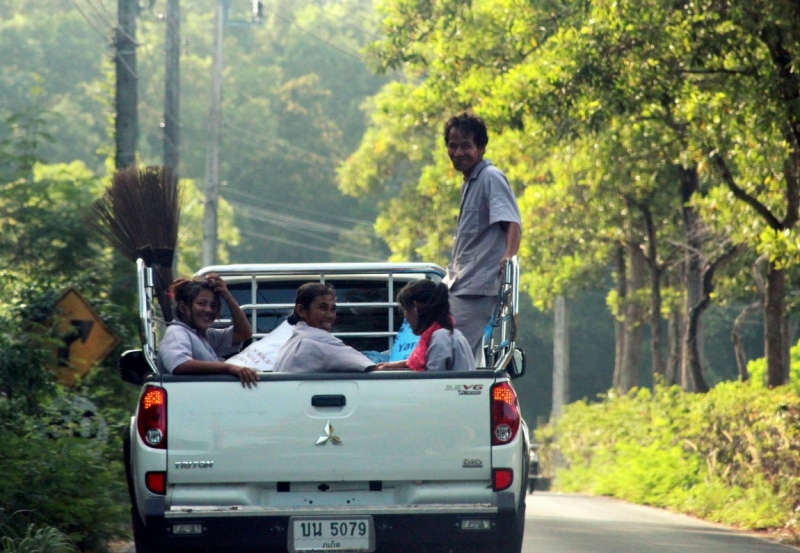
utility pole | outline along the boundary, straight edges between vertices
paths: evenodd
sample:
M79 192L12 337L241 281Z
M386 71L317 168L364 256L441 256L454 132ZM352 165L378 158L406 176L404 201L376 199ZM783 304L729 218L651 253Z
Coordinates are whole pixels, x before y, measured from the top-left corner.
M180 123L179 101L180 85L180 0L167 0L166 15L166 41L165 94L163 132L163 164L177 173L179 165Z
M558 418L561 414L563 406L568 403L569 395L568 379L569 375L569 335L568 331L569 317L568 307L564 296L558 296L555 301L554 312L554 355L553 378L553 388L551 420Z
M223 46L226 0L217 0L216 5L214 44L214 50L212 62L211 89L211 104L209 116L207 141L206 186L206 194L203 227L202 258L202 266L215 265L218 246L218 237L217 233L218 221L219 187L219 149L221 118Z
M123 169L135 163L138 138L138 124L137 105L138 101L136 63L136 19L138 8L138 0L118 0L118 26L114 33L116 77L115 112L115 169Z

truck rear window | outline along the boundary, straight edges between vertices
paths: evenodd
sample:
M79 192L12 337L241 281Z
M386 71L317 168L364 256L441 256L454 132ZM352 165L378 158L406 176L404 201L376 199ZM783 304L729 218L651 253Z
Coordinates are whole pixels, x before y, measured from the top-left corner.
M326 282L333 285L336 290L338 308L336 322L332 333L355 332L388 332L390 316L393 323L391 331L396 332L403 322L402 314L397 308L344 305L349 304L379 303L394 302L400 289L409 281L394 280L391 300L386 280L353 280L339 281L332 279ZM257 304L261 306L256 309L256 323L255 334L262 335L269 333L284 321L291 313L297 287L306 280L294 282L278 281L260 281L254 298L251 282L228 283L228 287L250 320L252 320L252 309L245 306ZM389 337L383 336L362 337L340 336L344 342L360 351L374 350L383 351L390 348ZM230 319L230 313L224 304L222 318Z

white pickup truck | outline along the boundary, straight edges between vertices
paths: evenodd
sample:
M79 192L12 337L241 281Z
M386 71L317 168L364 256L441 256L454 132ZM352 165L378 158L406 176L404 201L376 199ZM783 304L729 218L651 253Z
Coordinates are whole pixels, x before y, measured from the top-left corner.
M157 373L155 358L160 330L150 268L138 262L142 349L125 353L120 364L124 380L143 386L138 406L125 437L125 455L137 553L169 551L333 551L366 552L383 551L520 552L524 528L530 440L511 380L524 374L524 358L514 342L518 292L516 260L507 264L494 331L486 346L486 368L457 372L261 373L257 388L246 389L232 376L177 376ZM402 321L396 302L397 292L408 282L425 277L440 282L445 270L433 264L381 264L235 265L208 267L197 274L220 273L250 320L257 340L278 325L291 312L296 288L304 282L323 281L336 287L338 312L334 333L358 350L388 350Z

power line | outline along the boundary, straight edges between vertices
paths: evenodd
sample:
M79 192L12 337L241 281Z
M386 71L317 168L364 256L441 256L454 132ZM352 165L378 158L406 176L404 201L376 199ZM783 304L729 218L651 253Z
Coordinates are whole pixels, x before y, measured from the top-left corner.
M278 138L266 136L247 129L235 126L226 121L221 124L228 129L240 132L262 140L276 144L281 147L292 149L316 159L316 163L325 163L329 164L334 163L332 159L324 157ZM226 131L225 134L228 136L232 136L236 137L236 135Z
M100 17L108 26L104 31L97 26L88 16L86 12L77 4L76 0L70 0L71 4L80 12L83 17L96 32L105 39L109 40L111 35L116 31L118 31L130 40L136 46L141 46L142 44L122 28L114 24L114 22L100 12L92 0L86 0L87 4L91 7L92 11ZM103 10L107 12L109 11L103 5Z
M359 20L363 23L369 25L375 25L374 21L371 20L356 12L349 12L347 15ZM320 6L324 8L324 3L317 0L308 0ZM376 38L380 38L379 34L370 33L366 31L364 31Z
M110 35L105 33L99 28L96 25L88 16L84 10L79 6L75 0L70 0L70 3L76 8L83 18L98 35L107 41L110 40Z
M82 8L77 4L76 0L70 0L70 2L78 11L82 17L99 36L105 40L111 42L111 34L115 29L107 29L105 33L99 28L95 24ZM123 64L133 78L138 79L138 73L132 69L125 59L121 56L115 57ZM132 40L135 45L140 45L131 36L119 27L120 32Z
M283 208L287 208L317 216L330 218L365 226L373 227L374 223L368 221L356 219L334 215L295 206L291 204L268 199L264 199L248 193L237 190L227 189L225 194L232 193L251 200L260 201Z
M300 26L296 21L268 8L265 5L264 9L272 13L277 17L295 26L302 31L312 37L343 53L360 61L362 61L361 56L347 49L340 47L308 30Z
M260 222L269 224L287 232L293 232L316 242L328 243L330 247L340 246L340 240L332 238L321 232L309 230L303 226L299 226L295 224L287 224L277 221L270 217L258 213L241 206L241 204L237 204L241 211L236 211L239 215L251 220L255 220ZM357 252L346 252L353 255L357 255Z
M283 228L292 229L309 234L315 237L320 236L316 233L333 233L354 232L363 236L372 236L372 233L365 233L354 229L344 228L295 217L233 201L228 200L228 203L245 213L249 213L252 218L279 226ZM319 238L326 239L324 235Z
M305 164L313 168L317 168L324 162L307 159L303 157L297 157L291 156L284 151L281 151L277 145L271 144L266 144L262 147L267 153L282 156L282 159L293 162L297 162ZM249 146L252 146L247 137L241 136L223 129L222 133L225 137L233 139ZM332 163L326 161L325 164L329 165Z
M375 39L381 39L380 35L367 30L360 26L348 21L343 17L332 14L325 10L325 5L315 0L309 0L309 3L314 5L319 8L322 14L332 20L337 20L342 23ZM347 14L350 15L356 16L356 14Z
M101 7L103 12L104 11L108 16L109 17L113 17L113 14L105 4L104 0L97 0L97 2Z
M101 13L92 0L85 0L87 4L91 7L92 11L96 14L111 28L113 28L114 24L105 14Z
M287 244L310 250L325 252L329 254L332 252L328 249L303 243L281 238L274 236L269 236L259 233L247 230L240 230L240 233L269 241ZM355 258L373 262L378 261L372 257L366 256L353 252L345 251L346 255L350 255Z

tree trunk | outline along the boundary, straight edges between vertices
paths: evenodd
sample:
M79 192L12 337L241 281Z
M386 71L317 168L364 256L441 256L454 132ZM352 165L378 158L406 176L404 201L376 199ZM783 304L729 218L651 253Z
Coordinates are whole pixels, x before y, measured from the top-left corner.
M625 327L624 322L625 304L627 293L627 270L625 252L624 246L620 244L616 249L615 261L616 263L616 289L618 298L619 312L615 314L615 365L612 386L616 389L621 389L620 377L622 369L625 338Z
M569 401L569 335L568 331L569 319L569 310L564 296L560 296L555 299L554 314L554 352L553 375L553 388L551 420L556 420L561 414L563 408Z
M749 373L747 369L747 357L744 348L744 341L742 337L740 331L742 324L749 314L763 308L763 301L759 300L748 305L744 308L736 318L734 322L731 337L733 343L739 377L740 382L744 382L749 380Z
M665 371L662 349L661 324L661 309L660 272L654 271L651 267L651 296L650 317L651 339L651 348L653 383L654 387L659 377L664 377Z
M739 331L746 317L752 312L759 309L764 310L764 300L766 293L765 277L762 271L762 267L767 261L769 257L765 254L761 254L754 262L751 269L758 291L759 299L744 308L734 321L732 333L731 337L733 342L737 365L740 381L748 381L750 376L747 368L747 359L742 338Z
M789 378L791 358L790 331L790 316L787 314L781 318L782 357L783 379L784 384L789 383Z
M642 205L640 209L645 219L647 240L647 261L649 265L650 283L650 312L649 323L651 331L651 366L654 388L660 376L664 376L665 371L662 351L661 330L661 307L662 303L660 283L662 271L658 262L656 228L648 206Z
M630 268L627 287L629 294L625 305L624 334L625 334L621 370L620 369L619 389L622 393L626 393L631 389L639 385L639 374L641 363L641 346L642 324L644 318L643 307L639 304L637 292L642 289L644 285L645 269L644 260L637 242L630 240L628 244L628 257L630 261Z
M710 303L710 299L699 302L690 312L687 324L684 347L685 349L685 383L684 390L696 392L705 393L709 391L708 385L705 380L703 374L698 342L698 328L700 324L702 315Z
M691 337L689 337L691 322L689 318L701 299L701 271L703 263L702 253L703 249L701 220L695 209L689 203L693 195L698 189L697 168L693 166L682 170L681 185L682 213L687 244L684 263L685 271L686 302L685 311L687 318L685 325L684 344L682 349L681 376L681 386L687 391L696 391L695 384L692 374L693 369L689 363L689 355L695 355L698 363L700 362L699 351L696 347L697 338L701 331L702 320L699 316L694 323L695 327L691 329ZM693 344L694 354L688 346L690 339Z
M674 305L670 311L668 323L668 334L669 354L666 368L665 379L666 386L672 386L680 383L680 377L681 365L683 357L682 349L683 341L683 322L685 319L685 313Z
M785 274L784 270L778 269L770 262L767 270L764 318L764 344L767 367L766 372L766 387L772 388L786 384L784 364L782 323L783 319L783 303Z
M784 349L786 355L785 374L785 381L787 384L791 382L791 349L797 344L798 329L799 323L796 317L793 317L787 313L786 318L787 331L786 346Z
M711 263L704 267L702 274L701 300L690 310L687 324L685 344L687 377L694 391L702 393L708 392L709 388L703 375L698 336L698 330L701 324L703 314L711 302L711 297L714 290L714 278L716 270L728 262L744 249L744 245L740 244L731 247Z

